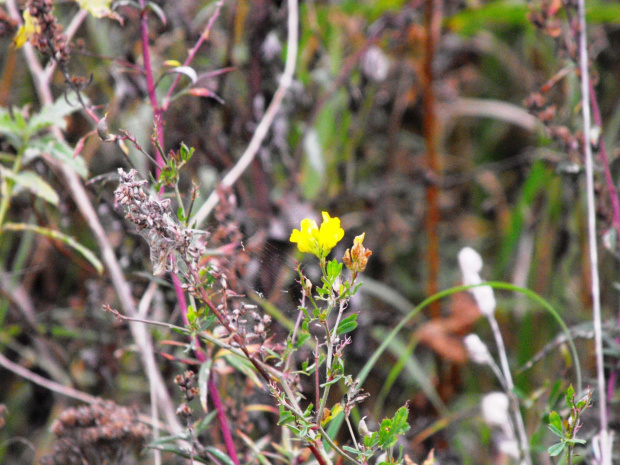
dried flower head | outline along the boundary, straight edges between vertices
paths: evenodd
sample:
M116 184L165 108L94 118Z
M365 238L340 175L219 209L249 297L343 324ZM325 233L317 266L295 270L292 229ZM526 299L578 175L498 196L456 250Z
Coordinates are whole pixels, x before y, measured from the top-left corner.
M52 432L58 438L52 453L41 460L41 465L58 465L92 463L129 463L118 459L133 453L137 453L144 446L149 433L148 427L138 421L136 413L133 409L119 406L113 402L100 400L94 404L65 410L52 425Z
M14 42L14 47L21 47L28 39L39 51L55 60L60 64L65 64L68 62L70 50L68 45L66 36L62 33L62 26L58 22L53 12L53 0L29 0L27 7L23 14L24 23L19 29L15 37Z
M355 237L353 247L346 250L343 259L345 266L354 273L363 272L365 269L369 258L372 254L372 250L364 248L363 241L365 237L365 233Z
M167 271L176 271L174 253L178 254L186 263L196 263L201 254L200 248L192 244L194 235L193 231L182 226L170 213L170 199L161 200L144 192L143 187L148 181L135 179L137 172L132 169L127 173L120 167L121 183L115 191L115 204L123 206L126 212L126 218L138 226L138 231L149 243L154 275L160 275Z

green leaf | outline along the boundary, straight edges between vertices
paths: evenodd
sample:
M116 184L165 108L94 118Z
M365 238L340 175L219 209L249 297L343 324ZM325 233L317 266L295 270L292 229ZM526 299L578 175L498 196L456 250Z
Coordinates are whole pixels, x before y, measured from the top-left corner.
M358 314L354 313L341 321L338 326L337 331L337 335L345 334L354 330L358 325L357 321Z
M294 415L283 406L280 406L280 417L278 423L278 425L285 425L291 422L294 422L295 418Z
M208 427L215 417L218 411L214 410L213 410L195 425L195 434L199 434L203 432Z
M565 437L564 436L562 420L558 413L552 410L549 415L549 423L548 427L552 432L561 438Z
M190 160L193 155L195 150L193 147L189 148L187 146L185 143L181 143L181 146L179 152L179 156L180 160L186 162Z
M587 441L582 439L566 439L565 442L571 444L578 444L582 445L586 444Z
M259 378L256 373L255 368L249 360L241 357L233 353L228 351L223 351L225 352L223 356L226 360L231 366L245 375L249 378L260 388L262 388L263 384Z
M18 194L20 190L27 190L46 201L54 205L58 205L59 197L55 190L50 185L34 172L25 171L15 174L12 171L0 166L0 176L14 181L16 189L15 189L14 194Z
M560 442L549 447L548 450L549 455L553 457L557 456L562 453L562 452L566 446L564 442Z
M212 455L216 458L222 463L226 465L235 465L235 464L232 460L227 454L212 446L207 446L206 448L205 446L205 451Z
M204 412L208 411L207 403L208 391L208 385L211 369L212 364L213 362L211 357L209 360L201 365L199 372L198 382L199 394L199 400Z
M33 115L28 122L27 129L30 135L34 135L39 131L52 126L58 127L64 130L66 127L65 117L82 108L76 101L74 104L70 104L64 97L61 97L52 104L45 105L39 113Z
M330 277L330 282L334 282L333 281L341 272L343 266L342 263L339 263L338 260L334 259L328 263L327 268L327 272L329 279Z
M365 436L364 439L364 444L367 449L369 449L377 446L379 442L379 432L373 432L370 434Z
M103 270L103 265L94 254L94 253L79 243L73 238L58 231L47 228L29 224L19 223L7 223L2 228L3 230L20 231L30 231L60 241L79 252L87 261L93 265L99 274L102 274Z
M566 395L565 397L567 406L572 407L574 406L574 401L575 391L572 385L573 384L570 384L566 391Z
M395 445L398 439L398 436L405 433L410 428L407 422L408 412L407 407L401 407L397 411L392 419L384 419L381 424L379 432L379 447L384 450Z
M22 118L14 118L7 109L0 107L0 134L8 138L14 148L19 149L23 143L23 137L26 126L26 121ZM12 115L16 116L19 110L15 109Z
M31 141L30 147L27 151L29 156L39 156L45 153L50 155L56 159L69 166L84 179L88 177L88 170L84 159L80 156L75 157L72 149L67 144L52 137L48 136L43 138Z

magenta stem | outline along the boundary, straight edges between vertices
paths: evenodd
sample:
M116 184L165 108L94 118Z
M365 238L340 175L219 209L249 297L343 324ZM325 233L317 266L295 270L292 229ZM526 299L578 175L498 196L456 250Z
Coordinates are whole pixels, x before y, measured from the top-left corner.
M620 241L620 202L618 197L618 193L611 174L609 162L606 150L606 146L602 135L599 141L599 154L603 167L605 179L611 202L612 207L613 225L616 231L616 235L617 241ZM590 81L589 91L593 118L595 124L602 129L602 119L592 81ZM607 395L610 400L613 396L615 390L618 373L618 369L613 369L609 377L607 387ZM620 327L620 310L619 308L617 320L617 326ZM615 342L620 345L620 338L616 337Z
M229 456L236 465L240 465L234 443L223 406L215 383L213 379L213 375L210 375L208 383L208 391L217 414L218 421L221 433ZM182 289L180 280L176 274L172 274L173 284L181 311L183 321L185 325L189 324L187 317L187 304L184 293ZM206 363L206 357L204 353L200 348L200 340L195 336L196 349L195 354L197 359L202 363Z
M148 23L147 12L145 6L145 0L140 0L140 5L142 9L141 16L141 32L142 50L144 65L144 69L147 85L147 89L154 115L154 123L156 130L157 141L163 150L164 145L164 139L163 124L162 120L163 110L160 106L156 95L150 56L150 52L148 34ZM212 375L210 375L208 385L208 391L210 394L213 405L217 412L218 424L229 456L236 465L239 465L237 454L223 406ZM174 287L184 323L188 325L187 312L187 303L180 279L176 274L171 273ZM206 356L200 348L200 341L196 336L195 340L197 349L195 353L198 360L202 363L206 362ZM156 150L157 172L158 176L163 165L163 159L159 150Z
M606 146L604 140L601 135L599 142L599 154L604 170L605 181L610 195L613 215L613 225L618 234L618 238L620 241L620 201L618 197L618 192L613 181L610 169L609 161L606 150ZM592 82L590 81L589 89L593 118L595 124L602 129L602 120L600 110L598 106L594 89Z
M188 66L193 60L203 42L209 38L211 30L220 13L220 11L224 3L224 0L220 0L216 5L216 9L213 15L210 19L207 25L194 46L189 52L188 56L182 66ZM181 74L177 74L172 84L168 90L164 99L162 107L164 111L168 108L170 101L172 95L181 78Z
M163 136L162 111L159 105L156 94L150 55L147 12L145 4L145 0L140 0L141 12L141 32L142 52L144 65L144 69L147 85L147 90L153 111L154 115L154 122L156 129L157 139L163 150ZM157 149L155 158L158 165L156 170L158 176L163 165L163 158Z

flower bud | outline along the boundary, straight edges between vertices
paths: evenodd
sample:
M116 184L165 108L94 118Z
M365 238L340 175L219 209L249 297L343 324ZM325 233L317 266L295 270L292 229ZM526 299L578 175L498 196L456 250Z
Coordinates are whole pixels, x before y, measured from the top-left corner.
M304 292L307 296L311 296L312 294L312 284L311 280L305 277L302 278L303 282L302 284Z
M463 274L463 285L477 285L482 283L483 281L479 274L482 269L483 264L482 259L478 253L473 249L469 247L465 247L460 252L458 256L459 264ZM481 312L488 317L492 316L495 310L496 304L493 289L489 286L480 286L469 289L474 298Z
M478 253L473 249L469 247L465 247L460 252L458 256L459 264L463 274L463 281L465 285L478 284L481 282L479 274L482 269L483 264L482 259Z

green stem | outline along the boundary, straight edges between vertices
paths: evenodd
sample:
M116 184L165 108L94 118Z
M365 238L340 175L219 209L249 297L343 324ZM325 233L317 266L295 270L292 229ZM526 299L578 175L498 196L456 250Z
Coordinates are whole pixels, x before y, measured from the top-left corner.
M3 177L2 185L0 187L0 192L2 195L0 202L0 238L2 237L5 218L9 208L15 182L14 180ZM12 172L14 176L20 171L22 164L22 159L24 151L24 147L27 145L27 141L23 141L22 145L19 149L13 163Z
M503 282L489 281L474 285L463 285L447 289L431 296L427 298L408 313L393 329L387 336L382 343L368 360L357 377L362 385L382 354L388 347L392 341L411 319L423 309L432 303L445 297L480 286L487 285L497 289L507 290L520 293L525 295L546 309L553 317L566 335L575 368L576 383L578 387L578 391L581 391L582 381L582 377L579 357L572 337L566 325L555 308L543 298L531 290ZM329 424L329 432L335 435L339 429L342 422L336 419Z

